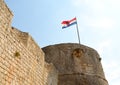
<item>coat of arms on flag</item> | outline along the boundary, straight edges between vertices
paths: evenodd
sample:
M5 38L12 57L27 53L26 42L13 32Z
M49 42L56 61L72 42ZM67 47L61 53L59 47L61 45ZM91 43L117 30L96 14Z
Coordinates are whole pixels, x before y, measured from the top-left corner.
M62 21L62 22L61 25L62 23L62 28L66 28L72 25L77 24L77 22L76 17L70 20Z
M77 21L76 17L70 20L62 21L61 25L62 23L62 29L65 28L66 28L72 25L76 24L77 32L79 43L80 45L80 39L79 32L78 28Z

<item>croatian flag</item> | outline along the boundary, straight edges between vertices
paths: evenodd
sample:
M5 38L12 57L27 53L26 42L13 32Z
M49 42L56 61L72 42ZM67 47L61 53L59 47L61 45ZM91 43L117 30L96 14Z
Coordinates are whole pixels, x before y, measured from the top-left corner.
M60 24L62 24L62 29L65 28L66 28L72 25L77 24L77 22L76 17L70 20L64 21Z

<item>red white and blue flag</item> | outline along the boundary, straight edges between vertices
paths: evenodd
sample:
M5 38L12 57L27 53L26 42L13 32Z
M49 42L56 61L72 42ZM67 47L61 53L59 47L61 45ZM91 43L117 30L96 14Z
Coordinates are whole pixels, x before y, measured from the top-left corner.
M72 25L77 24L77 20L76 17L70 20L62 21L62 22L61 25L62 23L62 28L66 28Z

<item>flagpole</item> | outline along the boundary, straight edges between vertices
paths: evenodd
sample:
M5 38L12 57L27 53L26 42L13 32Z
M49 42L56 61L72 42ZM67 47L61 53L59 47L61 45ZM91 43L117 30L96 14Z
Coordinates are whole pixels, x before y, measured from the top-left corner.
M81 44L80 39L79 31L77 21L77 17L76 20L76 26L78 38L79 44Z

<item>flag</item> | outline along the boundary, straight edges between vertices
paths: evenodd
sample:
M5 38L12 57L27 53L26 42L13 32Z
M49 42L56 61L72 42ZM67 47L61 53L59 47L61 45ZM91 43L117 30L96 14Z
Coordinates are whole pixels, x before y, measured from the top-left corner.
M70 20L64 21L62 21L61 25L62 23L62 28L66 28L72 25L77 24L77 22L76 17Z

